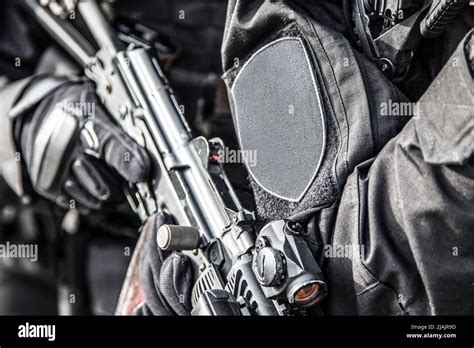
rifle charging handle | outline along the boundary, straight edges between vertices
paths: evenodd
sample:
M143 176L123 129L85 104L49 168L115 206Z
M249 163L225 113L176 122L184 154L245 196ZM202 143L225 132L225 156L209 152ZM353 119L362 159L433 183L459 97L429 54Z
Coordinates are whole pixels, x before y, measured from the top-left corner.
M167 224L160 227L157 233L157 243L160 249L165 250L193 250L198 248L200 240L200 236L199 232L196 228L188 226L170 225Z

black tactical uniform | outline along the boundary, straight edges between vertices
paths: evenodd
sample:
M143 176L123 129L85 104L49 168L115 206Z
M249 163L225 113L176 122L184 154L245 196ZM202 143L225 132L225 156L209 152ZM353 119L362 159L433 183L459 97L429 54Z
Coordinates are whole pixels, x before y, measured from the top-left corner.
M404 81L397 86L390 82L360 50L354 37L349 2L329 1L258 1L230 0L223 46L223 66L239 140L244 149L259 149L258 165L250 169L259 215L268 220L292 216L308 220L319 242L320 261L330 290L324 305L326 314L473 314L474 240L472 229L474 222L474 93L473 75L474 14L472 7L466 6L442 36L421 42L413 67ZM401 106L418 101L412 113L401 113L388 105ZM304 65L313 82L298 74ZM307 124L306 129L294 124L295 117ZM320 98L320 110L309 102ZM277 125L267 127L271 118ZM293 184L298 177L302 184Z

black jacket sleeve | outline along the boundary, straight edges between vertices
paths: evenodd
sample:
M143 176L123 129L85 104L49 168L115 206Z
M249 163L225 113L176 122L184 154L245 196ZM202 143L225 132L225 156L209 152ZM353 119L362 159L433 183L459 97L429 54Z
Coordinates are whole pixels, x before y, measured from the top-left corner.
M326 234L325 261L324 267L330 290L326 304L328 313L339 314L418 314L422 315L473 314L474 260L474 91L473 76L466 58L465 46L472 50L472 32L463 41L416 106L416 115L406 126L399 135L390 141L376 158L359 165L347 181L337 211L327 214L335 217L334 228ZM348 250L361 252L347 255L335 246L351 246Z

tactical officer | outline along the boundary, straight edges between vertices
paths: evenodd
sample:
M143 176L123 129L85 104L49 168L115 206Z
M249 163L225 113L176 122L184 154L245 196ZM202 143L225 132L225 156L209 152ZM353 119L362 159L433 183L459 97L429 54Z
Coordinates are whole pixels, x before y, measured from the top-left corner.
M263 222L290 217L303 222L314 240L314 252L320 263L330 290L322 308L326 314L473 314L474 304L471 298L474 263L474 238L470 230L474 223L473 118L474 114L472 9L465 5L446 28L432 27L438 31L436 39L419 37L409 63L397 54L394 58L378 47L378 54L367 50L375 41L357 29L357 22L365 18L358 1L260 1L230 0L228 6L222 49L222 66L237 136L242 150L258 150L258 164L247 168L259 218ZM69 74L65 77L35 78L8 86L11 101L4 112L14 154L19 152L24 160L11 162L3 170L12 186L27 182L35 192L66 209L73 202L76 210L105 209L106 204L120 195L115 191L120 181L137 182L147 176L147 154L114 125L100 106L88 82ZM154 243L156 231L167 219L157 214L143 228L145 245L139 252L128 283L138 284L120 304L118 313L161 314L189 314L193 275L189 260L180 253L167 254L159 250ZM80 108L63 108L83 102L97 105L93 117ZM411 16L421 16L426 8L409 8ZM20 170L27 180L12 180ZM388 20L379 31L395 23ZM370 10L369 1L361 8ZM420 68L422 61L428 68Z
M19 1L6 1L0 15L0 75L2 80L0 111L0 135L1 206L4 211L0 219L0 243L39 244L38 263L32 263L28 260L1 260L0 291L0 314L113 314L125 274L138 235L139 221L128 208L122 188L125 183L142 180L148 173L148 154L112 122L95 96L93 85L82 76L79 68L63 53L58 50ZM216 120L207 123L206 131L208 136L232 123L225 108L217 105L214 98L220 73L220 49L225 18L226 3L222 1L136 1L104 4L104 9L117 26L133 28L139 25L144 31L136 34L150 35L173 48L168 74L187 116L206 121L207 116ZM75 1L47 1L43 4L62 17L74 17Z

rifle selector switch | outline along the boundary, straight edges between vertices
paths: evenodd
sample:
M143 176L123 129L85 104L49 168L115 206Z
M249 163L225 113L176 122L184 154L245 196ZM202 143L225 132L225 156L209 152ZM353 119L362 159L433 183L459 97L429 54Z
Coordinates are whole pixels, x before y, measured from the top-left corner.
M284 280L286 272L286 261L284 255L278 250L271 247L264 247L258 251L254 258L254 271L256 275L258 281L264 286L275 286L280 284Z

